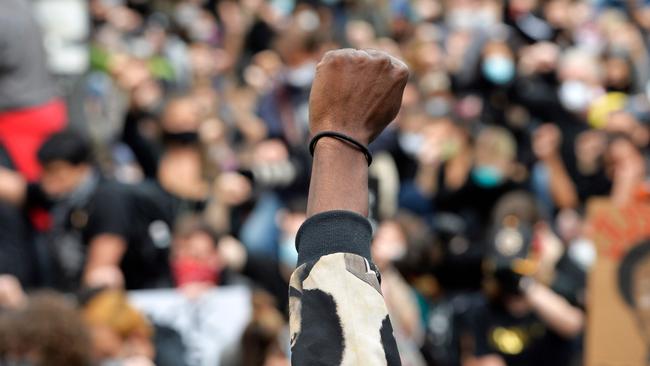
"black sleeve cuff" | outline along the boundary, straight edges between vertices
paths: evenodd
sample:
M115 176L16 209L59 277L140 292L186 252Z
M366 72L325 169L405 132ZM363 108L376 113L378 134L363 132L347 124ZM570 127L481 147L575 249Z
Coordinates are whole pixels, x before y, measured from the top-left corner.
M298 266L326 255L340 252L356 254L362 256L371 261L370 250L370 245L372 234L371 226L368 220L359 214L349 211L328 211L313 216L304 222L297 234L296 243L296 248L298 252Z

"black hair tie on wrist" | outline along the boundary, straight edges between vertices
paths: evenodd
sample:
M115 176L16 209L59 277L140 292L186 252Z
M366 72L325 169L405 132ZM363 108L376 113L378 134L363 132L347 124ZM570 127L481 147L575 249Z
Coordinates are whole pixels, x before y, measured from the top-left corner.
M309 149L310 153L313 157L316 144L321 138L325 137L329 137L334 138L347 143L351 145L359 150L364 154L369 166L371 165L372 161L372 156L368 148L361 143L351 137L341 133L332 131L324 131L320 132L313 136L309 145Z

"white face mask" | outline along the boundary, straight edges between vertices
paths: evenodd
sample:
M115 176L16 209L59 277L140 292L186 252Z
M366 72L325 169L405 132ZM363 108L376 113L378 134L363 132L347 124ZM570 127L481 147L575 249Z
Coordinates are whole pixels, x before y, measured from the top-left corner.
M472 29L487 29L498 23L498 16L495 12L488 8L484 8L476 10L467 8L457 8L447 13L446 20L447 24L453 29L463 29L467 30Z
M428 115L435 117L441 117L445 116L450 113L451 107L449 101L443 97L433 97L428 99L425 103L425 109Z
M285 236L278 244L278 258L280 263L291 269L295 269L297 262L298 258L298 254L295 247L295 236Z
M376 242L371 245L373 245L373 257L379 260L394 262L398 261L402 259L406 256L407 250L405 243L393 242Z
M597 254L593 242L587 239L583 238L578 238L569 244L567 255L584 271L588 271L596 260Z
M403 151L412 156L416 156L421 150L423 146L424 142L424 138L421 134L408 132L404 132L406 133L401 133L398 137L398 142Z
M563 106L573 112L583 112L588 108L590 104L597 96L598 92L583 82L575 80L570 80L562 83L558 91L558 95Z
M297 88L306 88L310 86L315 76L315 63L311 62L307 62L297 67L288 69L286 73L286 82L290 85Z

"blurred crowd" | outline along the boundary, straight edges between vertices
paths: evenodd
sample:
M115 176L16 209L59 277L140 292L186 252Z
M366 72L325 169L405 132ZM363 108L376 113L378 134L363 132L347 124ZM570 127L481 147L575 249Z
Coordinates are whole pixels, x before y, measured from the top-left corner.
M370 147L375 159L370 169L370 217L375 233L371 250L382 275L382 286L404 365L514 366L519 365L581 365L587 312L586 276L597 254L585 228L587 202L594 197L606 197L619 206L650 197L650 2L643 0L108 0L3 0L0 4L0 274L0 365L35 365L288 366L290 355L287 327L288 279L296 264L295 235L305 218L311 159L307 148L309 91L319 59L327 50L344 47L381 49L406 61L411 71L401 111L390 127ZM162 322L136 302L133 294L165 291L192 306L208 296L228 296L230 287L244 288L247 305L237 309L201 304L203 313L245 312L245 323L235 326L226 315L216 324L199 317L189 329Z

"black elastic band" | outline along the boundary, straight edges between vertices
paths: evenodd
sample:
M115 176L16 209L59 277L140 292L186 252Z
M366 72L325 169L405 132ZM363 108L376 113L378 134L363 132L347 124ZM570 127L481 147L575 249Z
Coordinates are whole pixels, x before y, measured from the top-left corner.
M342 141L348 143L356 148L362 152L365 156L369 167L372 162L372 156L368 148L356 140L351 137L341 133L332 131L324 131L316 134L311 140L309 147L310 153L313 157L316 144L321 138L326 137L331 137Z

